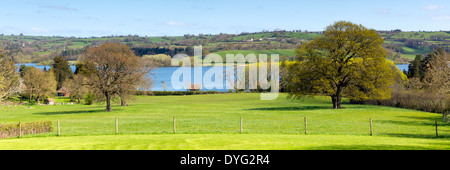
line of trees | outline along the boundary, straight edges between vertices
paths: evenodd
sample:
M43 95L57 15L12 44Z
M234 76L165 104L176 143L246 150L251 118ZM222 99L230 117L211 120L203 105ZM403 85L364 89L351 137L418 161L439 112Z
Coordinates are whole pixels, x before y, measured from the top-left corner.
M419 55L410 63L408 71L403 72L407 75L408 80L405 84L394 86L392 94L392 98L385 100L373 100L359 101L360 103L384 105L389 106L407 108L430 112L443 113L443 119L448 121L447 115L450 110L450 54L442 49L438 49L432 52L431 52L424 56Z
M163 54L171 56L175 56L176 54L183 53L189 56L193 56L194 54L194 50L192 47L180 48L174 48L156 47L134 47L132 49L137 56L152 55Z
M11 60L3 55L0 55L0 102L5 98L18 96L21 100L25 96L31 104L33 97L37 103L55 94L56 90L64 88L66 92L70 92L70 97L80 103L84 97L86 104L91 104L97 101L106 100L106 107L105 111L111 111L111 100L115 97L119 97L121 101L121 106L127 106L127 102L138 89L149 90L152 84L149 74L154 67L154 63L148 59L137 57L131 49L126 45L115 43L106 43L96 47L90 47L82 56L81 63L77 64L77 70L73 73L67 60L63 57L56 57L53 59L54 63L49 70L41 70L34 67L28 67L21 65L17 73L17 68Z

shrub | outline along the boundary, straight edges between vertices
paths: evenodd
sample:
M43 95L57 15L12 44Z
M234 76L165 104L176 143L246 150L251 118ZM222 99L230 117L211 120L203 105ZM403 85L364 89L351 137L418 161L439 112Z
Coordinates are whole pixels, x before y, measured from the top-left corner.
M39 122L22 123L19 129L19 124L10 124L0 125L0 138L4 138L15 137L19 136L19 134L20 130L22 135L31 134L36 134L40 133L51 132L52 130L52 122L50 121L43 121Z
M98 98L94 93L87 93L84 97L85 104L87 105L91 105L95 103Z
M156 55L144 55L143 58L150 60L155 63L157 67L170 67L171 65L171 57L168 55L162 54L158 54Z
M430 92L415 90L405 90L401 92L392 91L391 98L386 100L370 100L360 101L350 100L350 104L366 104L379 105L395 107L405 108L424 111L428 112L441 113L447 113L450 109L450 96L447 94L440 94L442 95L428 93Z

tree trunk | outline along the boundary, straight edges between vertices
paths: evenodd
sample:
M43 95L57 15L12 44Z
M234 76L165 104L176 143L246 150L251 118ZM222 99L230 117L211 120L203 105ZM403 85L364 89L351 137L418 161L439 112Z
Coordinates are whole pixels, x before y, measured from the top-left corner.
M449 113L449 111L447 111L443 113L443 121L446 122L449 120L447 117Z
M332 96L331 97L334 110L336 107L336 98Z
M31 104L31 103L33 92L32 87L30 91L29 104Z
M39 104L40 99L39 95L36 99L36 102L38 106Z
M339 95L336 102L337 103L337 107L335 108L340 109L342 108L341 105L341 98Z
M120 97L121 99L121 106L128 106L126 101L124 97Z
M336 109L341 109L341 99L342 85L338 84L337 86L336 93L335 95L331 96L333 104L333 108Z
M336 109L341 109L341 97L339 96L332 96L331 99L332 97L333 108Z
M112 111L111 106L111 96L110 95L106 93L105 95L106 97L106 102L107 104L105 112L107 112Z

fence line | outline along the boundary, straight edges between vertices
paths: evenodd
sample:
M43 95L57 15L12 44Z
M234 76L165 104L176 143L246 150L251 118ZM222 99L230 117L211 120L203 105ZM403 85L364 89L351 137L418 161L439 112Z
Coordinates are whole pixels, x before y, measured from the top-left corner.
M368 135L366 136L386 135L420 137L433 137L437 138L446 136L449 137L447 133L442 134L442 132L450 132L449 128L442 128L438 136L438 122L429 123L430 126L417 126L395 122L369 119L370 120L317 120L304 117L302 122L300 117L293 119L278 119L263 117L242 117L221 117L217 118L209 117L173 117L173 119L145 119L119 118L96 120L92 121L86 120L56 120L57 127L57 131L48 132L43 134L27 134L27 136L37 136L41 135L48 136L54 135L59 136L100 135L123 134L206 134L224 133L235 134L239 133L252 134L316 134L339 135ZM21 131L19 137L23 137ZM21 125L19 121L19 131Z

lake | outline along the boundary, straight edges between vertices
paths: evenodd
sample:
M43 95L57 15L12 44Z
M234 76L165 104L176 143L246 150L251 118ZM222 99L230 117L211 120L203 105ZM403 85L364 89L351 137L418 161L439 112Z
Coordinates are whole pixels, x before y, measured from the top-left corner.
M180 67L159 67L152 71L150 76L152 79L154 84L151 90L154 91L164 91L163 84L164 81L167 84L166 91L186 91L183 89L175 89L172 87L171 80L172 74ZM21 63L27 66L32 66L42 70L42 69L46 68L48 70L52 66L46 65L37 65L37 63ZM230 90L223 88L225 89L218 89L214 88L210 89L203 88L199 91L214 91L227 92ZM191 67L191 82L193 82L193 84L198 84L201 82L199 81L194 80L194 67ZM202 67L202 75L203 75L209 70L215 67ZM71 68L74 73L76 69L76 67L75 66L71 65L70 68ZM18 71L21 64L14 64L18 67L17 71ZM227 80L223 80L223 85L225 85ZM212 81L216 80L213 77ZM227 69L226 68L225 66L223 70ZM182 81L182 78L180 78L180 81Z
M403 70L408 71L408 68L409 64L397 64L396 66L398 67L400 71L405 71Z
M154 84L151 90L154 91L164 91L163 85L162 82L168 83L167 84L166 92L167 91L186 91L182 89L175 89L172 87L171 80L172 74L180 67L159 67L152 71L151 79L152 78ZM50 69L51 66L47 65L37 65L37 63L21 63L27 66L31 66L35 67L39 69ZM211 89L207 89L203 88L199 91L216 91L227 92L228 90L224 88L225 89L217 89L215 88ZM408 64L400 64L396 65L400 70L401 71L406 70L407 72L408 68ZM198 85L199 81L194 81L194 67L191 67L191 82L197 83ZM203 75L209 70L215 67L202 67L202 75ZM74 73L76 67L72 65L71 65L70 67ZM227 84L225 80L225 78L223 78L224 80L223 85ZM20 67L21 64L14 64L19 67ZM214 81L214 79L211 80Z

